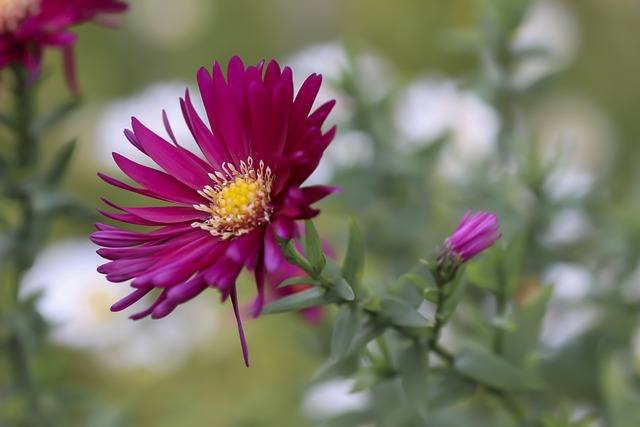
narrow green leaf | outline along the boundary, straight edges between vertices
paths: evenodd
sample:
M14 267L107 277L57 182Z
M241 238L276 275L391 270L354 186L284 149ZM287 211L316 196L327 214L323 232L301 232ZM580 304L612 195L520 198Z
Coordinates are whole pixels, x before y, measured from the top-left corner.
M48 129L53 125L59 122L70 113L77 108L80 104L76 99L70 101L55 109L43 117L37 120L34 124L33 128L33 132L37 135L41 135Z
M343 359L352 355L359 351L371 341L383 333L386 327L372 320L368 320L360 325L356 330L356 332L351 342ZM312 377L312 382L320 378L329 372L337 363L332 358L328 358L318 370L314 374Z
M347 304L343 304L340 308L333 327L330 351L330 358L336 363L344 357L356 333L358 325L358 312L354 308Z
M427 419L428 384L427 380L428 370L428 358L425 350L413 342L411 346L401 349L399 356L399 371L402 388L410 404L423 419Z
M315 286L319 286L320 282L305 276L298 276L296 277L292 277L285 280L278 285L277 288L281 288L289 286L297 285L304 284Z
M402 299L390 296L382 296L380 299L380 314L387 318L393 324L397 326L413 328L423 328L429 326L429 321L416 311L412 306Z
M460 377L455 371L448 369L441 370L430 372L428 394L429 408L442 409L460 402L471 397L475 392L477 387L475 383Z
M357 330L349 347L347 355L353 354L358 351L363 347L383 333L385 329L385 326L379 324L373 320L368 320L361 326Z
M500 329L507 332L515 332L518 328L515 322L508 317L497 316L492 319L491 324L494 328Z
M454 363L455 370L464 375L474 379L482 384L506 391L513 391L536 390L542 388L543 385L540 380L534 377L529 373L519 369L494 353L487 348L479 345L468 344L460 352Z
M44 183L49 186L57 187L62 179L67 169L74 151L76 143L76 141L72 140L60 149L56 155L49 169L43 177Z
M305 252L308 260L316 275L322 272L326 264L326 260L323 251L321 242L316 228L311 220L305 220Z
M340 297L346 301L353 301L355 297L353 290L349 284L340 276L335 282L333 288Z
M370 367L364 367L359 370L353 377L355 379L355 383L349 392L353 393L370 389L374 385L383 380L388 378L379 373L374 369Z
M437 304L439 298L440 290L436 289L428 289L424 291L423 296L424 299L434 304Z
M527 241L526 236L523 235L510 243L508 247L504 250L504 254L501 265L506 283L506 295L509 299L515 294L520 278L525 252L525 246Z
M483 260L481 261L472 261L468 263L466 269L469 283L480 288L487 290L494 293L498 293L498 280L494 265L490 264L489 260Z
M409 282L416 286L419 290L424 291L428 290L433 288L425 279L415 274L410 273L406 273L399 278Z
M455 278L452 282L445 286L445 297L439 317L441 321L446 323L452 315L463 296L467 285L466 274L464 267L462 267L458 272Z
M262 311L263 314L271 314L291 311L295 311L314 306L335 302L335 300L330 297L326 296L320 288L315 287L304 291L295 293L275 301L265 306Z
M542 288L536 297L523 307L516 310L510 317L510 322L515 325L516 329L508 333L504 334L502 344L501 351L505 358L518 367L523 364L527 355L537 344L543 319L546 312L546 307L553 290L551 286Z
M293 240L289 240L284 247L283 254L286 260L290 263L299 267L306 273L310 275L314 276L315 274L314 270L309 262L297 249Z
M364 246L359 229L354 221L350 219L349 226L349 237L346 256L342 268L341 275L352 287L355 293L357 294L360 287L363 275L365 254L364 251Z
M640 397L637 392L636 386L630 377L621 358L611 357L603 360L599 369L600 375L600 388L608 418L607 425L618 427L636 427L640 418Z

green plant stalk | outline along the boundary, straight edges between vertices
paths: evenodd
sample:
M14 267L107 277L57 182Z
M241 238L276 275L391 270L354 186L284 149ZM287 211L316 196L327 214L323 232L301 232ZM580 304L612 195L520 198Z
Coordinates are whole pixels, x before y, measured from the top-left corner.
M496 313L500 318L504 318L507 314L508 302L506 295L506 278L504 277L503 270L499 269L499 276L498 291L496 295ZM496 354L501 354L504 340L504 329L497 324L494 328L495 333L493 345L493 349Z
M18 164L21 169L28 169L32 168L37 164L39 156L39 150L37 138L33 130L33 121L35 108L35 104L33 86L29 85L27 72L20 65L14 65L12 68L15 78L15 108L14 127L17 139L17 160Z
M444 303L444 286L448 283L440 279L439 276L435 275L439 291L437 300L434 329L434 333L432 337L428 342L428 350L435 354L449 366L455 366L455 356L438 343L442 329L445 325L440 315L442 311ZM476 379L458 373L464 378L481 386L490 393L496 397L518 425L523 425L526 418L520 403L509 394L503 391L489 385L481 383ZM507 302L504 290L506 281L501 279L501 291L498 297L498 312L502 315L506 314ZM503 332L500 328L496 328L496 340L494 343L494 348L502 348Z
M12 196L17 202L19 209L19 222L16 227L14 250L9 259L11 273L7 281L9 300L6 305L6 317L19 316L25 306L20 304L19 298L20 284L25 271L32 265L37 251L31 247L34 240L34 211L31 198L20 188L21 180L34 175L39 156L37 135L31 130L35 114L33 87L28 84L26 71L15 64L12 68L15 79L15 114L12 129L15 134L17 168L12 175ZM30 356L19 330L15 329L8 339L7 346L17 393L22 394L26 400L26 413L21 425L29 427L33 425L29 420L46 420L48 417L40 416L39 391L30 368Z

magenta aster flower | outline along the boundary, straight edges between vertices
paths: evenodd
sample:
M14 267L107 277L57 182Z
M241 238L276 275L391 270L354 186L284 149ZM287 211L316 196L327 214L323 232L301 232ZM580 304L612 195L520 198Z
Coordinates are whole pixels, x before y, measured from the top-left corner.
M445 245L464 262L468 260L489 247L497 240L501 237L501 234L496 234L499 230L499 226L497 225L498 217L490 212L479 211L471 216L472 210L468 210L451 236L445 240Z
M497 240L501 238L501 234L496 234L500 230L497 224L498 218L494 213L479 211L472 215L472 211L470 208L466 213L451 236L446 239L437 256L438 267L441 277L451 279L460 265L491 246Z
M116 0L7 0L0 3L0 70L15 62L19 62L29 71L31 80L35 79L39 74L42 64L43 52L45 47L56 47L62 49L65 74L70 89L74 94L78 93L76 80L72 47L76 40L76 35L68 30L69 26L93 20L109 23L103 19L99 19L101 15L121 12L127 9L126 4Z
M260 314L265 298L265 274L277 271L283 256L276 238L291 239L298 235L297 220L308 219L319 213L309 206L337 189L323 186L300 187L317 166L322 154L335 135L335 127L323 133L322 126L335 101L328 102L311 112L322 78L314 74L308 77L294 98L292 71L287 66L283 69L274 61L245 69L241 60L235 56L228 64L226 82L218 62L214 63L212 76L205 68L199 70L197 78L209 125L195 112L188 90L181 102L184 118L201 152L201 157L183 148L175 139L166 116L164 120L170 142L158 136L133 117L132 129L124 131L128 140L157 164L161 169L148 168L114 152L114 159L123 172L141 187L135 187L101 174L101 178L114 186L151 198L170 202L168 206L126 208L105 200L117 213L100 211L107 217L121 222L155 228L150 232L130 231L99 223L91 240L104 247L97 252L111 261L98 268L112 283L131 280L132 294L111 306L113 312L127 308L156 288L162 290L151 306L130 317L137 319L147 316L158 318L166 316L180 304L193 298L209 287L218 288L224 302L230 296L237 321L244 358L248 365L247 349L238 308L236 280L243 266L254 273L258 293L251 309L255 317Z

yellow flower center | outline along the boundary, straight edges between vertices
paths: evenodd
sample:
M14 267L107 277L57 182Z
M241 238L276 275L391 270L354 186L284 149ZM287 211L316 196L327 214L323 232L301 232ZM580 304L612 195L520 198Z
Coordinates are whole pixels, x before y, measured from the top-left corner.
M209 175L214 182L214 186L206 186L198 193L210 201L208 205L202 204L194 205L195 209L212 214L210 218L203 222L193 222L191 227L197 227L207 231L223 240L233 239L246 233L270 221L270 193L274 177L270 169L261 161L257 170L253 166L253 160L250 156L246 163L241 161L240 172L233 165L225 163L221 166L225 174L218 172Z
M0 35L11 32L18 28L18 27L25 18L38 12L40 4L39 0L0 0Z

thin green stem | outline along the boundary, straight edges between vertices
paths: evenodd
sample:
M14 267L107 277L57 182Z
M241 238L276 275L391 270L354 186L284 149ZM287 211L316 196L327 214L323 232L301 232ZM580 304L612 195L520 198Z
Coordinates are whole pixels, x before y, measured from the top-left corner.
M431 346L431 350L439 357L445 362L449 365L453 365L455 361L454 357L450 352L440 345L438 344L434 344L436 345Z
M494 326L495 334L493 345L493 349L496 354L501 354L504 340L504 329L500 325ZM506 315L507 305L507 300L501 291L497 296L497 315L502 318Z
M29 85L27 73L21 66L17 65L12 67L14 72L15 80L15 106L14 129L16 133L17 141L17 161L20 168L31 168L36 165L39 157L37 139L33 131L33 122L35 107L33 92Z
M33 91L27 80L27 72L18 65L12 67L15 78L14 116L11 128L14 132L16 145L15 154L16 169L13 177L9 178L9 189L19 209L19 220L12 237L14 242L13 249L8 259L10 274L5 277L6 281L8 301L3 305L6 310L3 314L6 319L13 319L13 327L11 335L7 339L8 356L16 392L23 398L26 405L23 416L18 425L26 426L43 425L45 418L41 413L39 389L31 371L29 350L26 345L25 334L31 326L32 314L28 312L29 308L19 301L20 284L24 273L32 264L38 248L35 244L41 241L37 234L40 229L36 224L32 199L21 184L21 180L34 175L38 159L38 142L32 126L35 113Z

